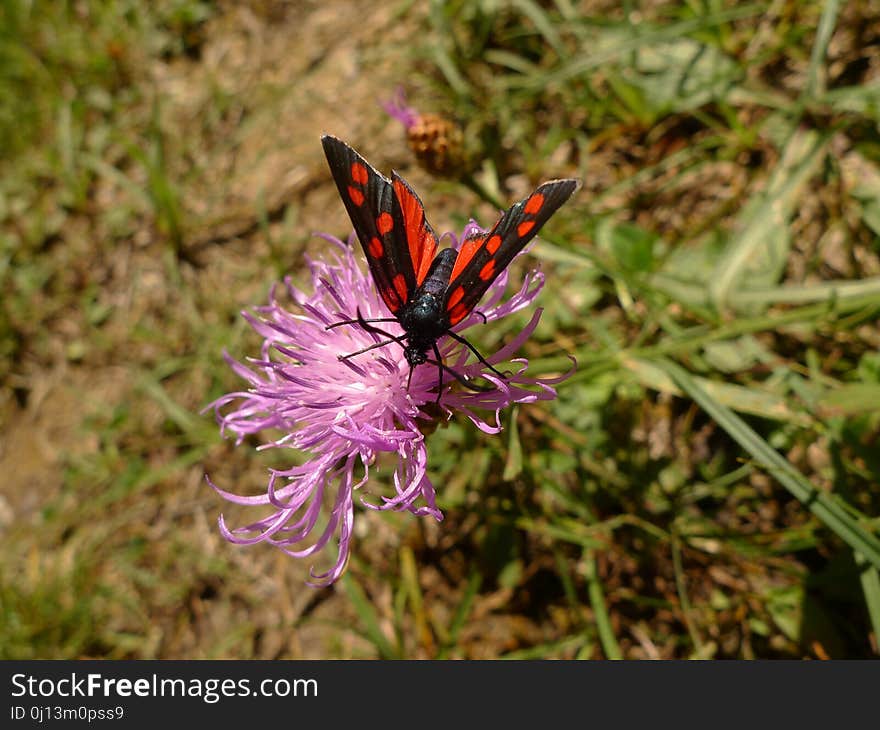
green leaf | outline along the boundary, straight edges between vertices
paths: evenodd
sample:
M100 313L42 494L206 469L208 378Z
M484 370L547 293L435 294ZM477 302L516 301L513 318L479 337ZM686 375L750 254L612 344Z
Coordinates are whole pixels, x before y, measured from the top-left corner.
M624 223L614 224L609 217L602 220L597 228L596 235L597 245L602 249L610 251L622 268L632 272L645 272L652 269L654 261L653 249L657 236L633 224Z
M788 639L794 642L799 642L801 638L801 629L803 618L804 591L802 586L791 586L770 591L767 601L767 610L776 625Z
M827 141L816 132L799 130L789 140L779 165L767 185L767 189L751 199L739 217L739 231L730 242L718 263L709 284L711 298L718 310L731 306L731 295L739 288L755 288L775 283L783 270L789 249L789 219L800 194L824 157Z
M867 412L875 412L880 410L880 385L872 383L847 383L829 392L818 400L818 408L824 417L829 417L837 415L849 415Z
M861 85L843 87L829 91L821 97L821 103L833 108L839 112L846 112L865 115L876 122L880 122L880 82L875 81Z
M626 67L623 78L633 85L642 88L646 100L650 103L657 113L678 112L695 109L724 96L734 81L742 75L740 67L717 47L699 42L690 38L679 38L666 43L650 45L640 48L635 55L634 63Z
M708 343L704 350L704 355L707 362L719 371L729 373L742 372L761 362L772 362L774 355L769 351L753 336L746 336L721 342Z

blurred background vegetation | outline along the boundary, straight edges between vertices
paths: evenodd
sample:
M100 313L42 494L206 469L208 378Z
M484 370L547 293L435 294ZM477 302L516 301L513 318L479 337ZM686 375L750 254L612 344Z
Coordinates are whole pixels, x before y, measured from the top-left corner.
M880 330L880 10L875 2L498 0L362 3L354 1L8 0L0 6L0 535L0 658L435 658L800 658L877 657L880 628ZM330 590L305 587L306 566L267 546L233 548L216 533L217 514L238 515L205 485L204 472L233 491L258 494L269 466L288 466L293 456L224 442L204 405L241 384L220 357L257 355L258 343L238 312L265 302L269 285L289 273L300 282L315 229L345 237L349 225L321 155L319 134L336 133L383 170L398 168L420 192L437 230L458 230L471 214L486 225L497 215L489 199L512 202L549 177L579 176L585 187L549 223L529 260L548 274L542 323L526 354L539 373L560 372L572 352L580 365L555 402L510 411L502 436L487 437L465 422L452 422L429 435L430 470L445 522L357 510L354 553L347 576ZM475 185L419 169L402 129L379 105L402 84L413 106L460 124ZM475 331L478 344L491 350L524 320Z

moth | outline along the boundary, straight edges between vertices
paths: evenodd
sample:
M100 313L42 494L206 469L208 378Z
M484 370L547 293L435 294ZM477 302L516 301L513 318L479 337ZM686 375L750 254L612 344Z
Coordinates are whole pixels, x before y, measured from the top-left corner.
M390 338L347 356L343 359L395 342L400 343L411 372L424 362L436 365L439 371L438 400L442 390L444 369L463 382L459 376L444 365L437 344L439 339L447 335L466 346L491 370L502 377L467 340L451 330L468 316L494 281L563 203L567 201L579 184L575 179L561 179L545 182L526 198L511 206L488 232L474 234L463 241L459 249L447 248L438 252L438 237L427 220L422 202L410 185L394 171L388 180L350 146L336 137L324 135L322 144L331 172L362 248L380 295L393 317L366 320L362 318L335 323L331 327L356 324ZM397 337L375 327L371 323L398 321L405 333Z

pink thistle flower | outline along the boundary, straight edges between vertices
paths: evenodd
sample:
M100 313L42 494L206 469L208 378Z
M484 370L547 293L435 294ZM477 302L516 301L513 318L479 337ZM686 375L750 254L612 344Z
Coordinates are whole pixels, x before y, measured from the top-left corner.
M314 557L338 533L338 551L334 565L322 573L310 568L311 585L329 585L343 574L350 554L354 516L354 492L365 485L378 456L386 451L397 456L392 479L395 493L376 503L362 497L363 506L378 510L402 510L443 520L427 472L427 447L419 423L434 420L425 407L436 413L438 369L428 363L415 368L408 388L409 367L399 344L392 343L343 361L338 358L378 342L378 337L357 325L326 329L332 323L356 318L358 311L366 318L389 316L370 276L358 265L351 246L325 234L330 250L322 260L308 260L312 292L295 287L287 276L283 284L297 311L288 310L279 302L273 285L267 305L242 314L263 339L261 356L242 363L223 353L228 363L250 388L222 396L207 407L214 409L222 434L233 433L239 445L245 436L273 428L282 434L259 448L291 448L311 455L304 464L270 472L265 495L240 496L209 482L220 495L234 504L268 508L269 514L247 525L230 528L221 514L218 528L228 541L243 545L267 542L298 558ZM437 342L445 364L466 379L480 377L495 387L487 391L468 391L445 379L438 405L447 418L460 411L486 434L500 432L500 411L509 405L556 398L553 386L570 375L543 379L526 377L527 359L511 359L536 328L542 311L538 308L525 328L506 345L485 359L491 364L513 361L516 371L501 379L478 361L469 362L470 351L447 336ZM544 283L541 272L531 271L518 291L502 303L508 273L504 272L486 293L482 306L453 328L458 333L479 322L497 320L531 305ZM318 527L325 498L333 503L324 525ZM404 333L395 321L386 327L392 336ZM461 240L481 229L471 221ZM455 248L461 244L450 233ZM488 410L487 418L476 414Z

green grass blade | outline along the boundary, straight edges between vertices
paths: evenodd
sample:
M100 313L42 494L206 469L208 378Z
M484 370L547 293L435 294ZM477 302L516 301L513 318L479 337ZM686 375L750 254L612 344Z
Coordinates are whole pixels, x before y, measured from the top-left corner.
M810 63L807 74L807 81L801 99L805 101L818 98L824 91L825 79L821 72L833 31L835 27L840 5L839 0L827 0L824 5L822 15L820 19L811 53Z
M500 659L509 660L534 660L551 658L555 658L568 651L573 650L577 650L589 643L589 638L581 634L564 638L558 641L542 644L524 649L510 652L501 656Z
M521 442L519 436L517 415L519 410L512 407L508 421L508 447L507 456L502 476L502 480L510 481L519 476L523 470L523 451Z
M467 622L475 603L483 578L481 573L477 570L472 570L462 596L448 628L444 643L437 655L436 659L445 659L451 650L457 645L460 632Z
M553 22L539 5L531 0L512 0L512 4L524 15L529 18L546 41L556 52L559 57L565 59L568 55L567 51L557 30L557 26Z
M584 571L588 586L589 600L594 613L598 636L606 657L613 660L623 659L623 655L612 628L605 600L603 587L598 575L594 552L590 549L584 556Z
M655 28L649 26L649 30L633 34L629 39L617 42L606 50L596 51L596 47L585 47L568 62L560 65L557 69L542 78L541 83L546 86L552 83L559 83L584 75L597 68L620 61L632 53L651 45L677 40L684 36L706 30L766 12L766 5L762 3L751 3L712 12L702 16Z
M431 654L434 650L434 639L430 629L427 615L425 609L422 591L419 581L415 555L411 547L403 546L400 550L401 577L407 592L415 626L418 636L418 642Z
M855 552L855 560L860 569L860 579L875 639L875 651L880 652L880 629L880 571L874 566L869 565L861 553Z
M394 648L381 629L379 618L374 608L371 604L363 589L349 571L342 578L339 583L346 594L354 609L360 619L367 638L372 642L383 659L401 659L400 653Z
M671 377L673 381L699 405L741 446L794 496L831 530L852 548L863 555L874 567L880 567L880 539L872 533L867 525L860 524L838 500L816 488L736 414L716 400L682 368L669 360L662 360L657 363Z
M737 310L752 307L765 307L778 304L801 305L819 302L841 301L869 296L877 296L880 302L880 277L876 276L855 280L832 280L809 285L789 284L767 288L743 289L730 293L728 301L731 307ZM663 272L652 274L650 281L652 286L671 297L695 307L704 307L711 303L705 284L692 281L686 281Z
M817 330L839 319L841 315L858 312L863 309L875 313L880 305L880 298L875 294L866 295L861 294L843 300L822 302L780 312L754 317L741 317L711 328L704 325L689 327L673 337L668 337L655 345L634 348L627 351L597 351L595 344L591 343L570 353L578 362L578 371L566 381L566 387L589 381L599 373L618 369L622 357L649 359L653 360L663 356L678 356L697 351L711 343L724 341L744 335L796 325ZM531 362L529 372L539 374L564 371L569 365L568 357L548 357Z
M720 404L740 412L775 420L788 422L803 426L808 426L814 424L814 418L806 412L794 410L784 397L757 389L693 376L693 380ZM641 385L658 391L679 396L683 393L664 369L655 362L626 357L621 359L623 366L634 375Z
M682 617L694 647L694 658L701 658L706 656L706 646L692 617L693 608L688 595L681 555L681 545L677 536L671 543L674 577Z
M604 542L601 537L596 535L596 530L570 520L561 519L557 523L553 524L527 517L516 519L516 526L537 536L563 541L586 548L600 548L604 546Z

